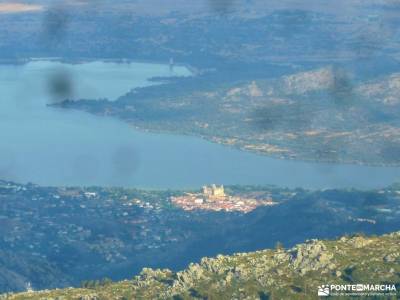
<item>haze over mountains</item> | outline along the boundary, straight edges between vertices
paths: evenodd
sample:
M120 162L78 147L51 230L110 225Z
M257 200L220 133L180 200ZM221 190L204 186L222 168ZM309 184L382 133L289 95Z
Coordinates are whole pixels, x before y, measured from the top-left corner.
M399 231L400 187L393 181L400 180L400 13L400 3L393 0L318 1L212 0L192 0L14 1L0 1L0 107L9 102L19 109L0 111L0 129L4 137L0 145L0 293L22 291L29 287L36 289L77 287L86 279L85 288L12 295L12 299L61 299L133 299L137 297L176 299L227 297L263 299L313 298L322 279L347 284L368 280L399 286L398 233L376 237L346 237L336 241L313 241L296 247L310 238L326 239L359 232L381 235ZM207 210L208 199L192 197L199 205L196 210L186 211L170 200L175 196L198 195L201 185L212 183L222 169L222 160L242 156L228 155L228 146L249 156L249 162L271 158L253 166L253 173L242 166L248 161L229 161L232 178L245 177L247 186L231 184L225 188L230 195L273 200L277 205L257 208L249 213ZM75 95L78 79L114 69L126 83L117 93ZM162 190L130 189L135 174L147 174L149 179L164 178L168 186ZM35 97L33 91L37 84L17 85L28 65L33 77L43 79L45 93ZM310 190L288 181L295 176L313 181L333 183ZM37 174L62 178L53 186L29 184ZM119 69L133 66L144 72L153 63L161 70L142 77ZM337 177L334 168L345 164L350 168L362 165L354 175ZM206 142L221 149L217 158L201 152ZM84 178L97 178L98 173L104 176L100 186L84 187ZM284 180L277 187L258 180L264 174ZM145 267L171 269L162 271L146 269L132 281L110 283L105 277L117 280L132 278ZM95 83L111 89L116 82L100 75ZM82 130L73 137L60 128L79 125ZM133 143L145 143L146 156L138 156ZM364 181L365 190L355 189L351 176ZM51 172L45 172L44 163L60 156L59 162L50 165ZM18 182L17 165L25 172L24 182ZM298 167L282 168L284 160L292 160ZM62 163L76 168L75 173L62 171ZM196 181L196 188L171 190L172 186L186 187ZM248 251L253 253L231 256L216 256ZM70 164L65 153L77 153ZM80 77L65 65L77 66ZM178 151L172 145L175 138L181 141ZM68 186L72 179L83 178L73 187ZM190 157L199 164L185 163L184 157ZM338 183L345 182L348 188L334 189ZM52 118L63 126L52 127ZM19 158L11 149L19 146ZM110 148L110 155L97 155ZM28 109L33 118L23 118ZM48 132L58 137L50 142ZM141 165L149 173L138 173ZM118 182L115 171L125 179ZM262 250L277 245L276 251ZM164 163L173 157L175 165ZM21 123L24 131L14 132ZM222 199L215 207L225 207ZM36 114L35 107L47 116ZM49 152L34 152L45 147Z
M0 232L2 237L0 241L0 292L23 291L29 281L34 289L78 286L83 280L99 280L107 277L117 280L130 278L145 267L168 268L176 271L184 268L191 262L198 262L202 257L271 248L279 242L289 248L310 238L334 238L341 235L362 232L369 234L382 234L394 231L400 226L397 216L400 211L399 186L392 186L384 189L368 191L343 190L310 191L299 189L292 190L269 186L237 186L225 187L228 194L261 199L270 198L277 202L275 206L259 208L247 214L220 211L216 212L204 210L184 211L173 203L170 197L184 195L182 191L155 191L131 189L94 187L84 188L43 187L31 184L25 185L0 181Z
M356 163L375 165L391 165L395 166L399 164L397 153L400 148L398 114L399 116L399 91L398 72L387 75L377 75L373 80L366 71L359 75L344 65L331 65L320 68L267 79L242 80L234 83L223 82L219 86L211 85L196 86L199 77L180 79L163 85L134 90L116 101L89 101L94 99L62 102L61 107L84 110L96 114L116 117L142 129L147 129L200 136L211 141L274 157L323 162ZM209 79L213 78L213 74L200 76ZM398 63L393 62L393 68L398 67Z
M141 47L159 44L158 55L154 57L154 49L147 47L155 60L160 59L161 53L174 56L177 61L195 60L194 53L199 52L211 59L213 54L223 58L234 54L236 63L247 61L263 61L267 58L279 57L291 60L296 58L290 55L296 49L297 61L302 57L315 61L322 59L339 59L363 56L379 56L382 50L390 51L390 55L395 55L397 40L396 30L397 22L396 13L398 9L396 2L384 1L338 1L329 4L318 1L286 1L282 2L272 1L266 5L263 1L159 1L36 1L26 2L27 5L39 5L43 9L27 14L4 14L1 33L2 41L2 57L10 57L7 48L14 45L13 57L29 53L33 56L61 56L65 58L78 55L85 57L143 58ZM84 37L91 36L92 40L83 41ZM119 46L110 48L117 41ZM108 26L95 26L99 24Z

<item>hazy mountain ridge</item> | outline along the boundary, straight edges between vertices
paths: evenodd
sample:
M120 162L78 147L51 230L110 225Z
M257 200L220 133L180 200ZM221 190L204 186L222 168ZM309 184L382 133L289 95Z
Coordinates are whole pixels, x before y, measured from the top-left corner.
M166 3L138 1L134 3L124 1L108 2L102 1L93 6L88 2L75 2L76 5L63 5L63 3L45 4L43 12L22 14L5 14L0 21L1 54L0 58L17 60L32 57L62 57L66 59L89 59L114 58L143 59L167 62L171 56L178 61L202 67L219 67L224 64L263 63L277 62L285 64L293 62L303 62L314 63L357 59L361 57L372 58L388 53L394 56L398 47L398 37L394 34L398 24L396 18L383 9L387 5L379 5L380 9L365 5L345 3L360 10L338 12L336 6L315 4L298 6L293 3L271 3L267 5L261 1L236 1L224 0L227 10L218 8L218 1L209 0L200 5L194 0L189 4L184 1Z
M88 99L67 99L74 88L71 74L61 68L55 70L55 79L48 82L49 93L62 91L54 105L120 119L141 130L196 136L210 141L277 158L319 162L363 164L400 167L400 66L399 3L395 0L338 0L328 4L318 0L296 1L235 0L115 0L30 0L28 5L0 4L0 63L23 64L32 60L59 60L70 63L92 62L100 60L122 62L139 61L163 63L173 76L176 65L185 65L194 72L192 77L152 78L158 85L129 91L116 101ZM24 291L29 285L42 292L0 295L0 299L68 300L151 299L315 299L318 285L334 283L394 283L400 289L400 232L377 237L347 236L335 241L324 240L359 232L378 235L400 230L400 185L370 191L286 189L268 186L228 186L226 192L233 195L250 193L276 201L276 206L259 208L247 214L203 211L185 211L171 203L171 197L183 195L184 191L159 191L98 187L43 187L31 184L19 184L0 180L0 293ZM334 169L328 164L315 164L315 168L328 180ZM13 163L6 162L6 173L13 171ZM84 288L55 289L79 285L82 279ZM118 281L140 273L132 280ZM299 244L310 238L322 239ZM92 156L85 156L77 162L81 163ZM372 172L368 175L374 180L378 176ZM124 167L123 158L115 163ZM115 283L101 278L111 277Z
M184 268L191 262L200 261L201 257L252 251L273 247L278 241L289 247L311 238L325 239L338 237L346 233L384 234L400 229L400 221L397 217L400 210L399 185L373 191L341 190L311 191L299 189L284 189L271 186L226 186L226 192L231 195L251 195L255 197L270 197L279 204L272 207L259 208L248 214L199 211L187 212L172 204L169 197L173 195L182 195L182 191L155 191L115 188L60 188L18 184L0 181L1 234L0 283L1 292L23 291L29 281L34 289L59 288L78 285L82 280L98 280L105 277L120 280L135 275L144 267L163 267L176 271Z
M67 61L77 62L100 59L139 60L165 62L174 61L192 66L197 76L190 79L178 79L162 86L128 93L115 103L83 101L63 104L63 106L86 110L96 114L115 116L145 130L164 131L198 136L216 142L280 158L341 163L357 163L379 165L399 165L400 136L396 117L399 112L398 106L386 107L385 103L396 103L396 91L383 97L381 102L371 101L358 87L366 81L399 72L398 52L399 43L396 31L399 22L394 14L388 11L388 7L395 12L400 8L392 3L382 2L372 5L358 1L347 5L355 10L341 10L337 7L345 7L344 2L322 7L313 0L303 7L288 3L273 3L267 6L260 1L223 1L224 7L212 1L205 1L203 7L176 4L162 6L158 0L148 4L141 1L112 3L107 1L91 7L87 1L79 5L51 5L45 0L46 10L41 13L6 15L0 20L1 58L13 62L23 62L32 57L62 57ZM156 14L146 14L153 7L157 8ZM358 97L366 96L367 100L360 103ZM269 80L277 80L276 84L270 85ZM66 77L65 87L71 84Z
M267 79L241 80L234 83L218 82L196 86L196 82L201 82L212 75L181 79L159 86L135 90L122 97L116 102L98 101L67 101L62 103L62 107L82 109L97 114L117 117L143 129L157 131L164 131L199 136L212 141L267 155L284 158L342 163L357 163L377 165L399 165L398 156L394 154L400 149L400 132L397 117L400 112L397 97L399 84L397 72L374 80L357 79L352 71L340 66L328 65L323 67Z
M343 237L338 240L311 240L304 244L300 244L286 250L280 248L247 253L241 253L230 256L218 256L214 258L203 258L199 264L190 264L188 268L176 273L166 269L143 269L140 275L131 280L114 283L107 283L103 286L96 286L90 289L71 289L25 293L13 295L9 295L7 299L45 299L49 300L58 299L162 299L299 299L317 299L317 287L324 284L353 284L357 283L380 284L392 284L400 288L400 255L398 247L400 240L400 232L376 237L355 236ZM388 297L395 300L396 296Z

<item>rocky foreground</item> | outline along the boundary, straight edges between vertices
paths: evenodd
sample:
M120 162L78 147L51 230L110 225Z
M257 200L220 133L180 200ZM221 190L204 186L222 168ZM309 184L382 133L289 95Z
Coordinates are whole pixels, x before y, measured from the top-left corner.
M367 237L361 236L343 237L338 240L330 241L311 240L287 250L278 245L275 250L268 250L202 259L199 264L190 264L186 270L175 273L167 269L162 270L144 269L139 276L132 279L114 283L107 283L96 285L91 288L71 288L60 290L51 290L3 295L0 299L41 299L52 300L83 299L87 300L114 299L318 299L317 292L318 286L325 284L388 284L395 285L399 291L400 279L400 232L376 237ZM386 299L396 299L396 295L382 297Z

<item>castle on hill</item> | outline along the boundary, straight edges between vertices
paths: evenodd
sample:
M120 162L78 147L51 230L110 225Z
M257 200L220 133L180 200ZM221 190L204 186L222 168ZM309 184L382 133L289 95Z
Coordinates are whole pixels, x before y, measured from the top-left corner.
M206 199L213 200L222 200L226 198L227 197L225 193L224 187L223 185L219 186L217 186L214 184L213 183L210 187L206 186L203 186L203 195Z

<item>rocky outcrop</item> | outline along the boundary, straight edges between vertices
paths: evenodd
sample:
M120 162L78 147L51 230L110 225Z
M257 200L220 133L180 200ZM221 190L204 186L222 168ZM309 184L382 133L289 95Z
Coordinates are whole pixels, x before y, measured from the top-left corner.
M382 103L388 105L394 105L400 103L399 91L400 93L400 73L396 73L389 76L373 82L367 83L362 85L357 88L357 92L362 96L366 97L374 101Z
M219 255L215 258L203 258L199 264L192 264L185 270L175 273L167 269L152 269L146 268L132 280L112 284L108 286L91 289L71 289L20 294L7 296L9 300L42 299L54 300L59 299L89 300L104 299L145 299L199 299L203 298L227 300L232 299L258 299L272 295L278 299L310 299L310 293L314 294L317 287L328 282L336 282L350 280L356 282L365 278L369 278L371 282L379 282L383 279L387 282L397 282L400 271L400 252L397 247L400 242L400 232L380 237L365 237L361 236L345 237L335 241L327 241L311 240L287 250L280 248L273 250L266 250L249 253L241 253L230 256Z
M302 274L305 274L310 271L321 270L325 272L329 270L333 270L335 267L333 260L334 255L328 251L326 246L323 242L319 241L313 241L312 243L300 245L294 248L290 252L291 255L290 260L290 264L294 269Z
M325 68L299 73L283 77L282 82L282 88L285 93L290 94L302 94L313 91L329 89L335 86L335 73L332 67L327 67Z

